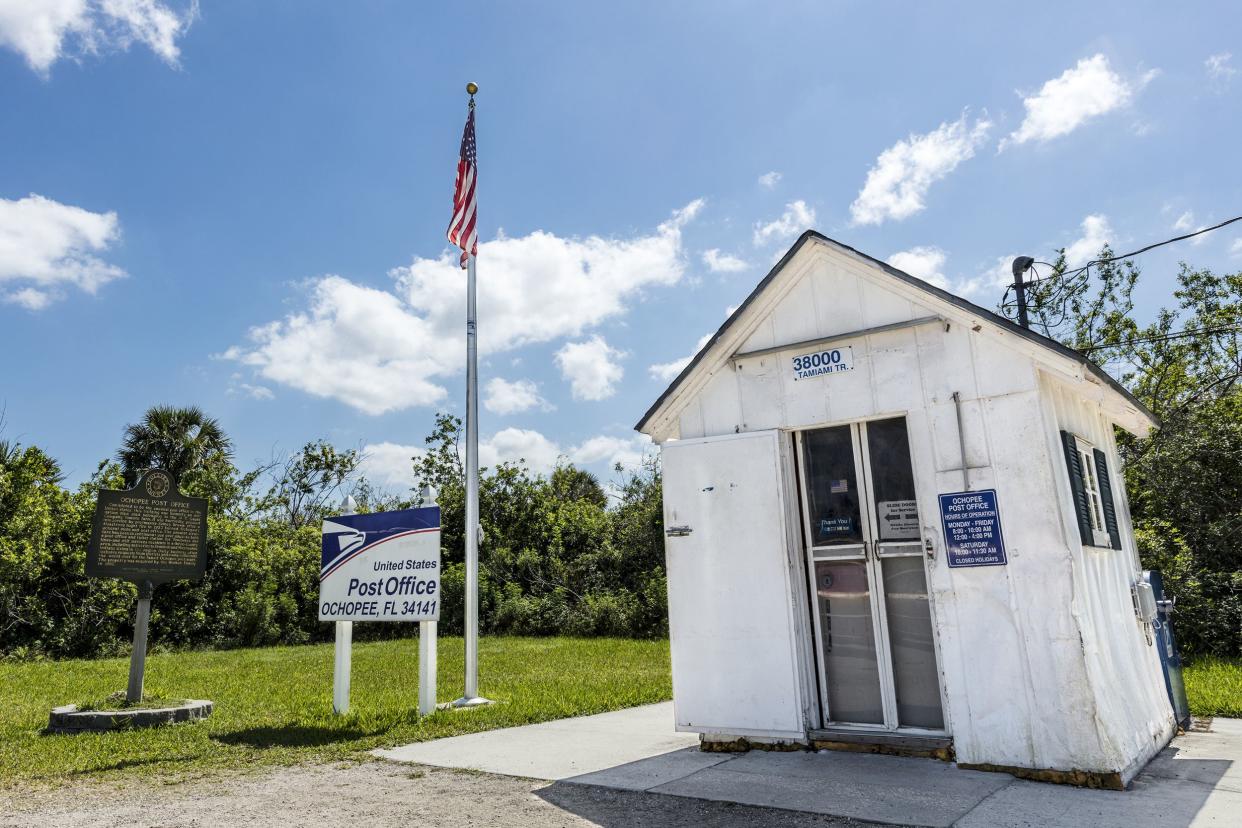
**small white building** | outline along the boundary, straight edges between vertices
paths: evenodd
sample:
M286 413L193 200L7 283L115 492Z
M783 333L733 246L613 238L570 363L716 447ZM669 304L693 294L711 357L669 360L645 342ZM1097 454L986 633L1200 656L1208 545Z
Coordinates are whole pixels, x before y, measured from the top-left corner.
M1126 784L1171 738L1176 728L1155 648L1131 585L1142 579L1113 430L1145 435L1156 422L1148 410L1099 367L1071 349L813 231L806 232L664 392L636 427L661 445L674 697L678 730L702 733L705 743L800 743L955 755L961 765L992 766L1035 777L1114 787Z

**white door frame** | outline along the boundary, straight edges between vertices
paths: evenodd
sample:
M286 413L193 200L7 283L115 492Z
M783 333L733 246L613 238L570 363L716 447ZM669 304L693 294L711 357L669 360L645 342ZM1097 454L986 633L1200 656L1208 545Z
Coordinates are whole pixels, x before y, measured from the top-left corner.
M903 418L909 439L908 417L904 414L891 414L846 423L826 424L793 431L797 468L798 498L801 508L800 521L807 573L807 585L812 617L814 664L818 679L821 726L869 731L881 730L912 735L948 735L947 719L935 609L931 597L931 580L924 549L923 529L916 540L881 543L873 520L876 513L870 455L867 440L867 425L869 421ZM815 562L825 560L846 560L863 561L871 596L870 601L883 715L883 724L836 722L831 720L826 670L823 659L821 621L816 595ZM923 563L938 680L937 684L944 727L937 729L901 726L898 719L892 653L887 617L882 560L897 557L918 557ZM815 547L812 542L803 435L808 432L835 427L848 427L850 431L855 475L860 494L859 507L863 539L862 544L841 544ZM918 491L918 477L913 467L914 457L911 451L911 474Z

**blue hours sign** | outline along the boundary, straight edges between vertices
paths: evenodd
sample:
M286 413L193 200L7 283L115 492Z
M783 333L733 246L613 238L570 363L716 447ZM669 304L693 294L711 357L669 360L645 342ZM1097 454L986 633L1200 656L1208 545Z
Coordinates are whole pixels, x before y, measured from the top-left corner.
M965 567L1003 565L1007 563L995 489L939 495L939 500L949 567Z

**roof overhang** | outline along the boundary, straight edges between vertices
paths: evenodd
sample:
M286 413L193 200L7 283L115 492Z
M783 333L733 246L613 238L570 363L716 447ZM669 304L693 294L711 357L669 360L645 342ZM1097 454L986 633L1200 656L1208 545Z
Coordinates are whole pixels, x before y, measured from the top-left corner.
M655 401L635 427L640 432L650 435L656 430L652 424L666 419L669 410L677 405L695 376L728 362L738 355L721 346L727 342L738 347L736 334L769 287L800 253L819 244L855 259L925 293L932 306L943 303L945 313L960 316L961 311L998 333L1016 338L1014 342L1036 347L1030 349L1034 355L1059 368L1061 373L1072 379L1081 379L1101 389L1101 402L1112 400L1118 424L1127 430L1140 435L1159 425L1158 418L1126 388L1085 355L1053 339L1021 326L1002 316L812 230L806 230ZM798 344L791 343L775 349L780 350Z

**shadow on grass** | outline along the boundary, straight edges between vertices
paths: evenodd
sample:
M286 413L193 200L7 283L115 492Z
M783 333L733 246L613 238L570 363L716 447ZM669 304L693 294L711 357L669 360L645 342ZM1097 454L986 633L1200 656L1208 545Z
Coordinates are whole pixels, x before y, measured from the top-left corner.
M355 728L335 728L289 724L291 725L258 727L212 735L210 739L229 745L256 748L287 747L319 747L344 742L348 742L383 733L384 729L371 731Z
M203 757L196 755L189 756L161 756L139 759L122 760L110 764L75 770L69 773L69 777L87 777L110 771L122 771L127 769L152 765L170 765L178 763L195 762Z

